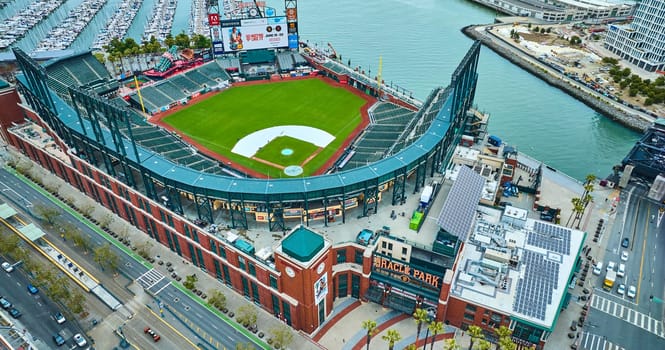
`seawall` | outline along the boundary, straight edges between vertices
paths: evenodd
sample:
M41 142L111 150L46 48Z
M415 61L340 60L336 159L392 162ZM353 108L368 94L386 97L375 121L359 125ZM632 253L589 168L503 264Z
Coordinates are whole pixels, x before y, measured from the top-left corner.
M462 28L462 32L469 37L478 40L483 44L501 56L525 70L547 82L548 84L558 88L605 116L631 129L641 132L645 131L652 123L638 116L630 114L606 102L595 96L584 91L578 86L571 84L566 80L555 77L550 74L541 67L530 62L524 58L524 53L517 50L509 49L495 42L502 39L494 37L483 30L475 30L479 27L484 29L485 25L470 25Z

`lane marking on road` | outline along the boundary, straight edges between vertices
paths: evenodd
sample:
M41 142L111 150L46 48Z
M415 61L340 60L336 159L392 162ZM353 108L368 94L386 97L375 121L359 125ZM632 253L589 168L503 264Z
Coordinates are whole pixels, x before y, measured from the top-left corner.
M641 258L639 275L638 279L637 292L635 300L636 303L639 303L641 285L643 274L644 261L646 250L646 244L648 236L648 225L645 225L644 230L644 235L642 251ZM651 207L649 205L647 208L647 217L649 216Z
M179 336L188 343L195 349L199 350L199 347L173 326L169 323L162 317L146 306L145 309L159 320L165 325L170 328L173 332Z
M644 314L614 301L606 299L596 294L593 294L591 302L591 306L595 309L625 321L631 324L643 329L660 337L665 337L664 333L660 326L662 326L662 322L646 314Z

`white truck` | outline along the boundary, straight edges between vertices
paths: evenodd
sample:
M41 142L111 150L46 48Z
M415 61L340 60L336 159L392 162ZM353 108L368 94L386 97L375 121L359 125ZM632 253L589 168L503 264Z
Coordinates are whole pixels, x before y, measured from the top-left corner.
M616 280L617 274L617 272L613 270L608 270L604 281L603 288L607 291L611 291L613 287Z

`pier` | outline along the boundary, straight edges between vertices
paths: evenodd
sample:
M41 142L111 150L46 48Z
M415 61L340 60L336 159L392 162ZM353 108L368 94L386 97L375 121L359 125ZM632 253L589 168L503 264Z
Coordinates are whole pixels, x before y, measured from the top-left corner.
M56 50L62 50L68 48L102 8L106 4L107 0L89 0L83 2L76 8L71 10L67 18L51 30L41 42L36 47L35 52L42 52Z
M158 0L155 5L152 15L148 20L143 36L143 40L149 41L149 40L153 35L162 43L171 32L177 4L177 0Z
M115 38L122 40L125 36L144 1L145 0L123 0L111 18L107 22L105 28L100 31L91 47L94 50L101 50L104 46L108 45L111 40Z
M60 6L64 3L64 0L37 0L21 11L14 16L3 21L0 25L0 50L5 49L19 40L29 32L34 27L47 17Z

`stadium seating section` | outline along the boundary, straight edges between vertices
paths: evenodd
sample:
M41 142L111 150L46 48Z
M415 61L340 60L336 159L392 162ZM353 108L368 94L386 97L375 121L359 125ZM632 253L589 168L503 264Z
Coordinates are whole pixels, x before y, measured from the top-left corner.
M169 78L148 86L141 88L141 94L146 111L151 112L159 111L163 107L168 106L173 103L184 100L193 94L219 85L221 82L230 80L231 78L218 63L218 61L213 61L182 74L175 75ZM129 97L136 106L140 106L140 99L136 92Z
M144 118L132 109L128 109L130 122L132 127L131 134L135 141L141 146L150 149L155 152L159 153L177 163L197 170L215 174L220 174L223 172L216 161L195 152L185 143L176 136L167 131L148 123ZM120 97L109 100L113 104L124 107L129 107L128 103ZM129 139L129 133L125 125L121 123L121 130Z
M415 112L391 103L378 102L370 112L370 118L372 122L365 132L352 146L355 153L345 165L343 169L353 168L366 165L369 162L374 162L384 157L387 150L392 148L396 140L398 139L414 116Z
M68 100L69 98L67 90L68 86L85 87L91 89L100 94L104 94L118 89L118 84L105 69L104 65L100 62L90 53L84 53L71 56L56 62L47 62L45 66L49 79L49 86L57 93L64 98Z

